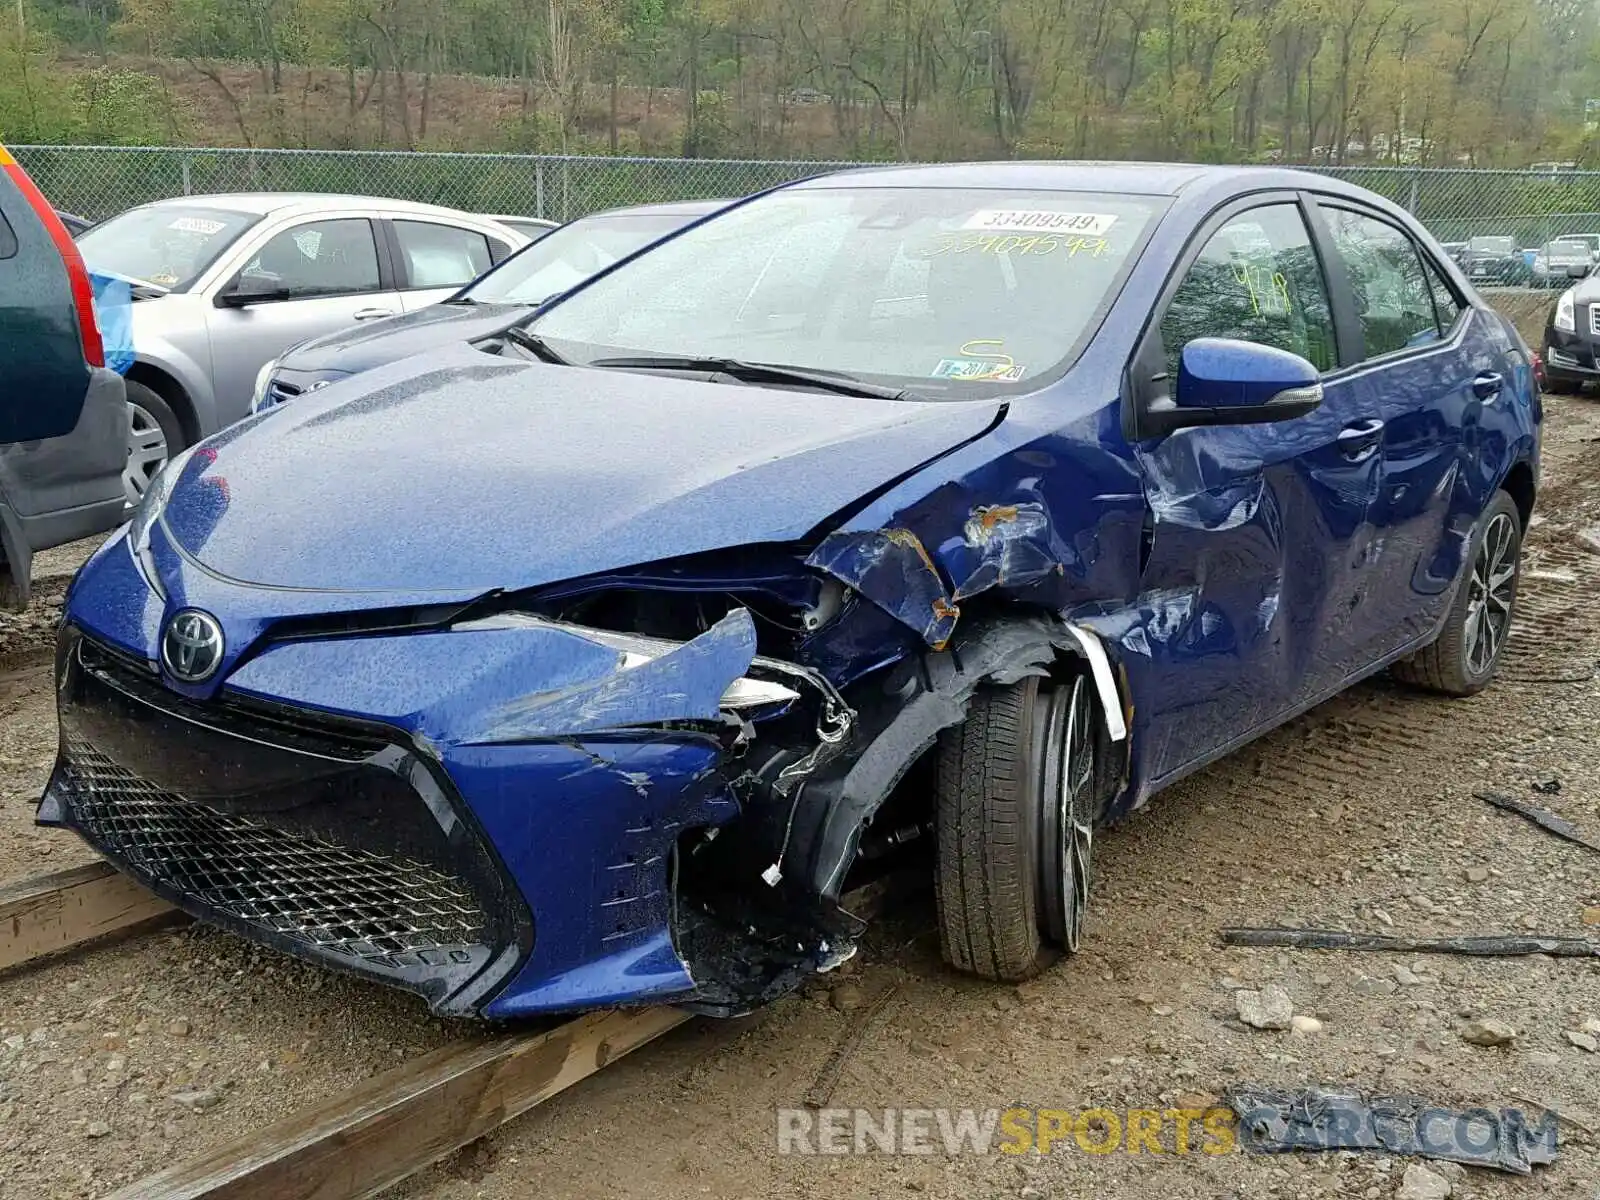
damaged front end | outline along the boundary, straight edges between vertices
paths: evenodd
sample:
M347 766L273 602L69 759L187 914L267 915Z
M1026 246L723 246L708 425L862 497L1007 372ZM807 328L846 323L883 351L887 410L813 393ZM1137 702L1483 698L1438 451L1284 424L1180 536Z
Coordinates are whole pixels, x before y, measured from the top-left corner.
M932 845L932 786L911 786L941 731L961 721L977 688L1054 672L1065 658L1085 663L1106 698L1105 736L1125 742L1125 716L1106 655L1094 637L1036 611L975 606L936 639L886 602L887 587L809 565L790 547L747 547L726 558L671 561L524 591L401 608L329 612L327 599L274 593L285 610L263 619L259 594L194 572L166 607L215 612L228 650L207 687L176 687L160 664L161 633L173 624L152 592L142 615L68 613L58 667L61 750L39 818L78 831L117 866L195 916L301 956L419 992L438 1013L501 1019L621 1004L671 1002L725 1015L751 1010L851 956L865 924L840 901L847 891ZM130 590L140 579L137 559L114 549L89 565L90 587ZM1002 574L1020 560L995 552Z

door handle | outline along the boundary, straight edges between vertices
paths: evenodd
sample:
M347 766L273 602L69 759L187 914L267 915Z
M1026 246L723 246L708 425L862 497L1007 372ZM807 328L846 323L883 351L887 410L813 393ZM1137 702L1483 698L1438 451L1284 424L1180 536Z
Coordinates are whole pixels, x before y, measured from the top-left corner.
M1370 419L1348 425L1338 434L1336 439L1339 450L1348 459L1359 460L1367 456L1377 445L1382 435L1385 423L1380 419Z
M395 315L392 309L371 307L357 310L353 315L354 320L361 321L385 318Z
M1472 385L1473 391L1476 397L1487 402L1498 396L1503 389L1504 381L1500 372L1486 371L1477 375L1473 380Z

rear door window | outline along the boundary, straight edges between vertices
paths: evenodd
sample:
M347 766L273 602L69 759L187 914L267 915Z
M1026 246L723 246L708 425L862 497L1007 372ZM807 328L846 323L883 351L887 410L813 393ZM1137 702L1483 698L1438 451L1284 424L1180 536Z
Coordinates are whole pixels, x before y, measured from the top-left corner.
M1375 217L1347 209L1323 205L1323 209L1336 249L1346 265L1364 337L1364 359L1370 359L1436 341L1440 335L1432 289L1415 243L1397 227Z
M488 238L476 231L430 222L395 220L393 224L405 263L409 286L418 289L458 287L478 277L494 265Z

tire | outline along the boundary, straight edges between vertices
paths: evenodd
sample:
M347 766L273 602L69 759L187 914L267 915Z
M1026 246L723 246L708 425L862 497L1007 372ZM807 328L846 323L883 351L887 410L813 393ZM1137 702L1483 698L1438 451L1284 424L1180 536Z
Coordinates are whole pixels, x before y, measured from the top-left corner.
M1482 691L1495 677L1514 616L1522 537L1520 513L1508 493L1498 490L1479 520L1470 545L1465 577L1451 606L1443 632L1434 643L1390 669L1403 682L1446 695L1464 697ZM1483 600L1485 579L1491 584L1489 600Z
M975 695L964 723L941 734L937 750L937 902L942 957L956 968L992 980L1012 982L1033 978L1063 950L1071 953L1079 942L1092 867L1092 833L1100 778L1092 685L1082 674L1059 682L1030 677L1010 686L988 688Z
M123 477L125 498L130 507L137 505L149 484L170 457L184 448L185 444L181 423L165 399L146 385L130 380L126 384L127 399L130 407L130 433L129 456Z

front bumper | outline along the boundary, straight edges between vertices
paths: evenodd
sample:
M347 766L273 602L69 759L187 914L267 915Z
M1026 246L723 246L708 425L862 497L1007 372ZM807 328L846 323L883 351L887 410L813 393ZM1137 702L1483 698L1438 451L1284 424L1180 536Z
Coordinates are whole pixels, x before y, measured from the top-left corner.
M1561 330L1547 324L1544 337L1543 356L1547 375L1571 378L1595 379L1600 377L1600 335L1591 332L1596 313L1600 306L1578 305L1575 314L1577 329L1573 331Z
M193 703L169 692L143 662L86 638L68 625L58 647L59 756L40 808L40 821L73 828L115 865L191 915L306 958L419 992L438 1013L470 1013L505 982L533 946L532 917L454 789L394 729L343 722L231 697L212 704Z

